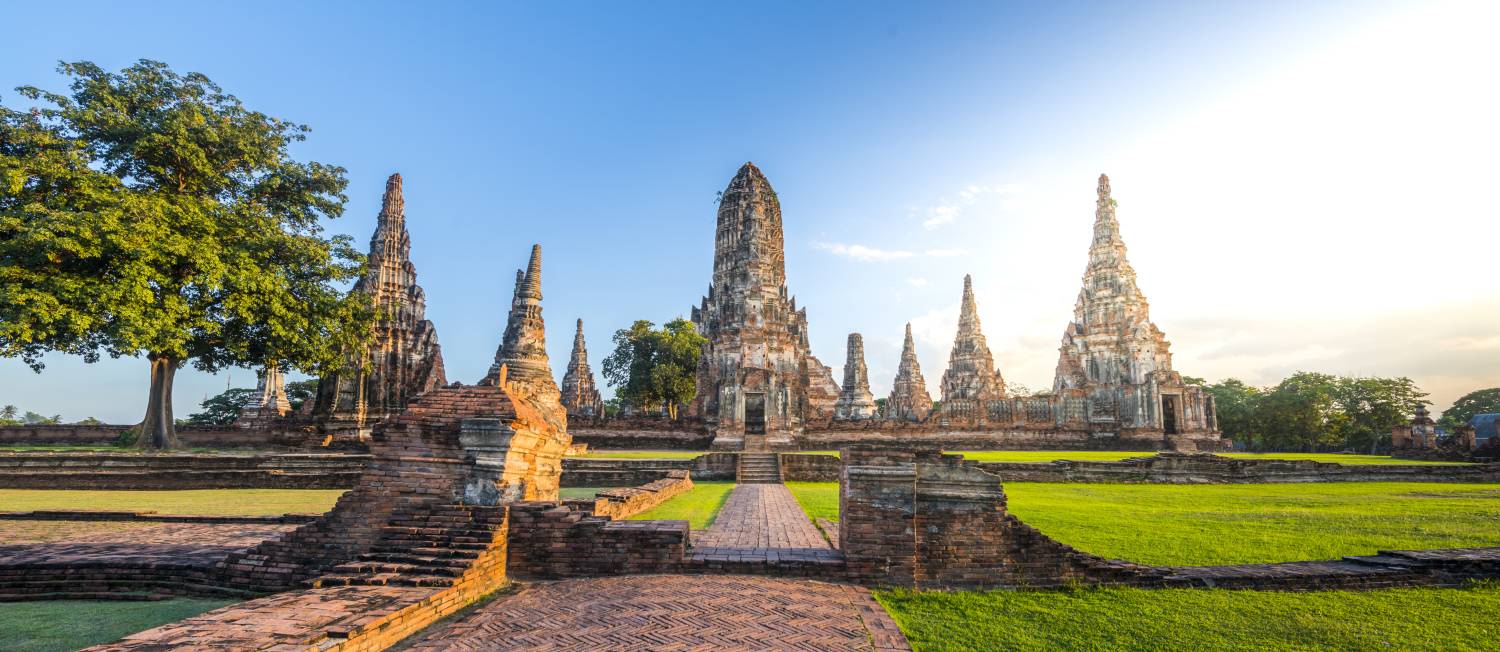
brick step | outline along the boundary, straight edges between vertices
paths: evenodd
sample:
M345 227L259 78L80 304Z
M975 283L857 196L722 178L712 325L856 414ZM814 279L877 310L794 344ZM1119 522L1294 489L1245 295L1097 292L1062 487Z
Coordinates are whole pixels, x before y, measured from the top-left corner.
M475 558L461 558L453 557L437 558L418 555L395 553L367 553L359 555L357 563L398 564L437 569L466 569L474 563Z

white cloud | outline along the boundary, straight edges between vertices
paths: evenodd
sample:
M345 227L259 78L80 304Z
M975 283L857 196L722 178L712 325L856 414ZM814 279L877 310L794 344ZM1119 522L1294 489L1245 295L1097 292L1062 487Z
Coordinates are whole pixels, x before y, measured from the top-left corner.
M912 277L907 279L908 284L914 287L926 287L930 282L924 277Z
M819 243L815 245L820 249L827 251L839 256L843 256L858 260L870 262L885 262L912 257L913 252L898 250L884 250L856 244L832 243Z
M926 216L922 223L923 229L934 230L942 226L953 223L967 207L974 206L983 196L990 195L1001 196L1013 194L1020 191L1020 184L1006 184L984 185L970 184L956 193L957 200L944 199L932 206L916 211Z

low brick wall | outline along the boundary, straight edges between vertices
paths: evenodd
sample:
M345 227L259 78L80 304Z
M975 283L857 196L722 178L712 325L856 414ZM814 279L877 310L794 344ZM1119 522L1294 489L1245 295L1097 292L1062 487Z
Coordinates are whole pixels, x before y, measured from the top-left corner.
M597 516L605 516L619 520L644 512L692 489L693 485L689 472L684 470L666 471L666 477L633 487L612 489L597 493L595 500L570 500L565 503L588 509Z
M121 490L270 488L279 489L344 489L353 487L371 457L363 454L219 454L76 452L0 452L0 488Z
M573 441L597 449L664 450L707 450L713 438L697 423L689 420L671 421L663 419L629 418L597 422L570 422L569 431Z
M833 427L811 425L795 440L801 450L830 450L846 446L877 447L894 450L1107 450L1150 452L1160 450L1165 446L1161 433L1120 433L1109 436L1097 436L1085 430L1039 429L1010 429L972 430L944 428L936 424L908 424L904 422L871 421L867 422L834 422ZM1173 445L1192 450L1223 450L1229 443L1211 434L1176 436Z
M1339 482L1500 482L1500 464L1414 465L1368 465L1327 463L1305 460L1243 459L1205 454L1162 453L1154 456L1128 459L1116 462L1086 461L1059 461L1044 463L984 462L980 467L1007 482L1142 483L1195 484Z
M74 445L105 446L114 445L121 434L134 426L101 424L97 425L36 425L0 426L0 446L25 445ZM271 448L276 445L271 431L225 427L184 427L177 430L178 437L186 447L199 448Z
M839 456L818 454L802 454L784 453L779 456L782 475L784 481L835 482L839 481L842 464Z
M509 571L512 577L534 579L673 572L681 570L689 541L690 530L688 521L615 521L574 505L550 502L524 502L510 505Z
M619 487L636 486L667 477L667 471L680 470L689 471L694 479L701 481L733 481L737 472L737 455L733 453L705 453L693 459L627 459L565 458L563 464L562 487Z

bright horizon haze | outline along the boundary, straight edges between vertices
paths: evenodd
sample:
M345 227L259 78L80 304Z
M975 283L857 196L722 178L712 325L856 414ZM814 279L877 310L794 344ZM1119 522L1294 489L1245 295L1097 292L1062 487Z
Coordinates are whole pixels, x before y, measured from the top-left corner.
M62 11L39 4L8 7L8 38L0 42L0 104L24 107L17 85L66 90L56 62L88 60L114 71L145 58L206 75L253 109L313 128L294 156L347 167L349 202L327 228L368 244L388 174L402 173L413 258L451 380L472 383L483 376L500 341L514 277L534 242L543 245L543 305L553 371L562 376L576 318L583 319L596 378L616 328L688 315L710 284L717 194L746 160L761 168L782 200L789 290L809 312L812 350L841 379L847 333L862 332L873 393L889 394L906 322L912 322L923 372L935 393L955 334L963 274L972 274L984 331L1006 381L1050 389L1061 334L1069 322L1087 258L1097 175L1109 174L1130 262L1183 375L1271 384L1297 370L1413 378L1441 411L1467 391L1500 385L1500 201L1500 139L1496 2L1316 2L1002 5L998 3L763 5L647 4L215 4L164 2L145 10L81 1ZM16 360L0 360L0 402L43 414L133 424L144 412L148 368L143 358L102 361L51 354L41 375ZM251 369L210 376L188 367L176 376L176 417L187 417L205 396L255 383Z

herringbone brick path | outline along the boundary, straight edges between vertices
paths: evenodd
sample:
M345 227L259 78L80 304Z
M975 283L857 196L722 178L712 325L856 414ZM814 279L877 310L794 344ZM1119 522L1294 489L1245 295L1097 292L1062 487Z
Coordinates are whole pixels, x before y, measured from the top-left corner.
M502 651L531 650L596 652L611 651L755 651L778 650L835 651L890 651L910 649L894 622L864 588L811 581L739 576L701 576L659 575L573 580L531 586L514 595L502 597L457 620L437 626L409 650Z

